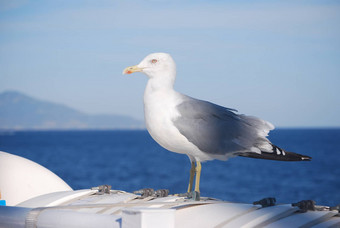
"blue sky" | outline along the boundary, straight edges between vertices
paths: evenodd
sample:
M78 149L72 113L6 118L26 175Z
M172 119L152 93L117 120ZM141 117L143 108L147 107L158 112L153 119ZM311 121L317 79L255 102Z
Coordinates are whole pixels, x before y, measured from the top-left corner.
M38 98L61 103L88 113L107 113L129 115L143 120L143 93L147 78L143 74L121 75L122 70L127 66L136 64L148 54L154 52L169 52L177 63L178 75L175 88L179 91L194 97L210 101L228 107L238 109L240 113L257 116L269 121L279 127L287 127L340 126L340 3L336 1L183 1L151 0L146 1L100 0L95 1L65 0L52 1L38 0L0 0L0 92L8 90L16 90Z

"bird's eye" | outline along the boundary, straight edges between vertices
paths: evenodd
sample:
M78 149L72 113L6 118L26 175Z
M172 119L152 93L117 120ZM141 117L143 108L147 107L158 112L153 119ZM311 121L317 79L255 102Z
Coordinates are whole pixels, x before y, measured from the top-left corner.
M155 64L153 63L157 63L157 59L153 59L152 58L151 63Z

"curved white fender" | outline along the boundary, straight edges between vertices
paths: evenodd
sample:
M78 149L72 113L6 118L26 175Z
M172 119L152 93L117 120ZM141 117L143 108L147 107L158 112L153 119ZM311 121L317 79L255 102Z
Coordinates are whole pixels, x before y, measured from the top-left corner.
M2 200L6 200L6 204L9 206L13 206L32 198L41 195L54 192L61 191L72 191L71 187L55 174L42 166L34 162L24 158L4 152L0 152L0 191Z

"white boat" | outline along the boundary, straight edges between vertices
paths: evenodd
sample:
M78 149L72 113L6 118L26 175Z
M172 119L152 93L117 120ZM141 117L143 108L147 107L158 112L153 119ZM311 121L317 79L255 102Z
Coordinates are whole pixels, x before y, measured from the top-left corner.
M141 227L145 228L162 227L166 228L211 227L324 227L340 227L340 217L339 208L330 208L326 206L317 206L311 201L302 201L298 204L283 204L275 205L275 200L271 198L260 201L253 204L247 204L223 201L206 197L201 197L200 201L195 201L185 196L173 195L168 195L166 190L154 191L150 189L145 189L134 193L130 193L119 190L111 190L109 185L105 185L85 190L74 190L56 175L45 168L27 159L0 151L0 185L1 197L0 201L4 206L0 206L0 227L52 228L57 227L73 228L77 227L107 227L116 228Z

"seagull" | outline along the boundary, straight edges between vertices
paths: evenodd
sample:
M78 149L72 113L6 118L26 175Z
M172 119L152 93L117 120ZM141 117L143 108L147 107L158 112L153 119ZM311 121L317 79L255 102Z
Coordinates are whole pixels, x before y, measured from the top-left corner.
M144 93L144 115L147 130L155 141L167 150L178 153L185 154L189 157L191 164L190 175L187 193L195 192L199 199L200 190L199 189L201 170L201 162L215 159L224 160L237 156L284 161L310 161L311 157L287 151L271 143L267 138L269 131L275 129L272 124L259 118L242 114L237 114L237 110L225 107L206 101L196 99L178 92L174 90L174 84L176 76L176 65L172 57L166 53L152 53L147 56L137 65L131 66L124 69L123 74L130 74L136 72L144 73L148 77L148 81ZM194 176L195 178L195 188L193 192Z

